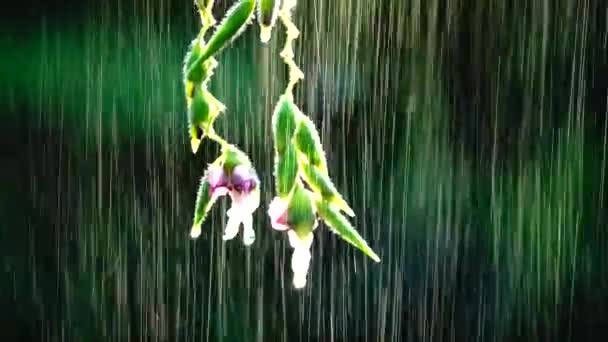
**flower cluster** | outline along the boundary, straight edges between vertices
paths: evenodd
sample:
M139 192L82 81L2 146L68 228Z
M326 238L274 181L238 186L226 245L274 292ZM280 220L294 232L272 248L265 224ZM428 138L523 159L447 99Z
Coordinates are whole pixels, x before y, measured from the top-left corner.
M221 145L222 153L213 163L209 164L198 191L193 225L190 234L193 239L200 236L202 226L208 213L218 199L227 195L232 199L232 206L227 212L228 219L222 239L229 240L238 235L239 227L243 225L243 243L250 246L256 238L252 225L252 216L260 201L260 182L256 172L246 154L220 137L212 127L216 119L226 107L210 93L208 83L218 63L214 57L244 31L245 27L251 20L257 3L257 17L260 27L260 40L265 43L269 41L274 24L279 18L286 32L285 46L280 55L289 68L289 81L275 108L272 118L275 158L274 169L276 196L270 204L268 211L272 228L287 234L289 243L293 250L291 262L294 287L301 288L305 286L311 258L313 235L320 218L335 233L377 262L379 258L342 213L352 217L354 212L338 191L329 176L326 159L316 127L310 119L295 105L292 92L295 84L305 76L295 63L293 56L292 42L299 36L299 31L291 19L291 12L295 7L298 0L239 0L228 12L209 40L205 40L206 32L217 23L212 14L213 0L196 0L203 26L191 45L184 64L184 84L188 109L189 129L192 152L196 153L203 139L207 138Z
M313 240L313 231L318 227L318 216L322 219L331 230L346 241L359 249L375 261L379 263L379 258L357 232L341 212L354 217L354 212L335 187L328 174L326 161L317 130L309 118L302 113L292 101L291 96L283 95L279 101L273 114L273 126L275 150L275 186L277 194L270 205L268 211L273 229L287 233L290 245L294 250L292 257L293 285L297 288L304 288L311 258L310 250Z
M201 181L197 195L194 221L190 234L193 239L201 235L201 227L208 213L218 198L228 195L232 201L232 207L227 211L228 221L223 235L224 240L233 239L238 233L241 222L243 225L243 243L250 246L255 240L255 233L252 226L252 215L259 205L259 179L247 155L226 141L215 132L213 125L217 117L225 110L225 106L211 94L208 88L209 80L218 64L214 57L242 32L253 15L256 0L243 0L234 5L228 12L209 40L205 41L206 32L217 23L212 15L213 0L197 0L202 26L198 35L192 43L186 57L183 71L186 100L188 108L189 130L192 152L196 153L202 140L206 138L220 144L222 153L208 168Z

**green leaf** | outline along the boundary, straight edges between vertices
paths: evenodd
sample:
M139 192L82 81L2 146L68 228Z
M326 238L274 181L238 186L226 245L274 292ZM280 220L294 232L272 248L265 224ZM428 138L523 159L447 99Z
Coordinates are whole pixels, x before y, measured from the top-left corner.
M238 37L244 30L251 18L255 7L255 0L242 0L237 3L228 11L223 20L219 25L209 40L195 64L201 63L205 61L222 50Z
M206 218L208 213L212 207L215 201L212 198L210 190L210 185L207 179L207 174L201 180L199 187L195 204L195 212L193 221L193 225L191 231L191 236L196 239L200 234L202 225Z
M306 116L302 115L301 121L298 124L294 137L294 142L298 150L307 158L309 163L316 167L321 173L326 174L328 173L327 168L327 164L324 151L317 131L312 121Z
M287 211L288 215L287 223L296 233L299 237L304 238L308 236L313 231L316 226L317 221L316 217L315 210L311 196L307 190L300 184L297 182L290 197Z
M295 148L292 144L288 144L282 153L275 153L275 185L277 193L281 197L287 196L291 191L295 185L298 173L298 163Z
M338 235L344 240L360 250L376 262L380 262L380 259L376 253L368 246L367 242L363 239L346 218L325 201L321 200L317 200L316 203L317 211L332 231Z
M292 138L296 128L298 116L301 116L298 108L289 97L282 95L280 98L275 108L272 118L273 133L274 137L275 149L279 154L283 154L288 145L292 144Z
M342 210L350 216L355 216L354 212L343 198L334 185L327 174L323 174L315 167L304 161L300 161L299 166L301 172L300 174L309 186L325 200L338 208Z

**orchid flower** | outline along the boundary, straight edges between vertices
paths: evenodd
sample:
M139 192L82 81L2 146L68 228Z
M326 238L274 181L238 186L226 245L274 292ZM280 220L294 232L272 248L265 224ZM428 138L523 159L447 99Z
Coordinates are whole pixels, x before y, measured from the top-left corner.
M311 200L310 192L298 184L295 187L293 192L287 197L275 197L269 206L268 215L270 216L272 228L278 231L282 231L287 233L289 243L293 250L291 262L291 266L293 274L293 284L295 288L302 288L306 285L306 280L311 258L311 254L310 249L312 245L314 237L313 232L318 226L318 221L316 217L316 210L314 204Z
M258 208L260 199L259 180L256 172L245 155L233 147L225 152L218 160L209 166L206 174L203 178L197 199L194 223L190 234L192 238L197 238L201 232L201 226L207 213L218 198L229 195L232 202L231 208L227 211L228 220L224 231L223 240L231 240L238 234L241 223L243 224L243 242L247 247L255 241L255 232L253 228L253 212Z
M227 212L228 219L223 236L223 240L231 240L238 234L241 223L244 225L243 238L244 245L251 245L255 239L255 233L252 226L252 215L259 205L259 179L246 154L228 142L214 131L215 120L227 109L208 89L209 81L219 63L215 57L241 34L253 17L256 0L241 0L234 4L209 38L205 38L206 33L217 24L213 14L214 0L196 0L202 25L198 35L191 43L185 58L182 72L188 115L189 133L192 152L196 154L203 139L213 141L221 146L222 154L208 168L200 183L195 206L194 222L190 232L191 238L198 238L201 233L201 227L208 213L218 198L228 195L232 201L232 206Z
M277 194L271 203L268 211L273 229L287 233L290 245L293 249L291 264L295 289L305 287L311 256L310 250L313 240L313 232L318 226L317 214L334 233L363 252L378 263L379 258L341 212L354 217L354 212L335 187L327 172L325 156L315 126L297 107L290 96L283 95L279 101L273 114L273 127L275 151L275 186Z

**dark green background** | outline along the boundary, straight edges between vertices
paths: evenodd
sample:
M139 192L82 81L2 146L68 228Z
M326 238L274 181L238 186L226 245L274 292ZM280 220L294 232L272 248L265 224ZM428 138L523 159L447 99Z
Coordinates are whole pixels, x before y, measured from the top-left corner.
M297 87L297 102L319 127L333 179L357 214L353 223L383 260L376 265L323 227L316 232L308 288L298 292L291 287L290 251L284 235L271 230L266 211L273 194L270 116L285 83L285 68L278 56L284 36L280 29L267 47L259 43L257 23L217 58L220 63L212 83L214 94L228 107L216 127L227 139L249 153L263 181L263 203L254 218L258 239L249 250L238 240L226 243L220 241L227 203L217 204L198 241L188 239L198 179L219 151L208 142L197 155L190 154L180 71L183 56L200 23L190 0L24 1L10 3L0 22L0 216L0 335L3 341L124 341L150 338L163 341L601 341L608 325L607 140L607 9L605 0L521 0L517 1L413 0L300 0L294 17L303 34L296 42L296 58L307 76ZM232 2L217 0L216 15L219 19Z

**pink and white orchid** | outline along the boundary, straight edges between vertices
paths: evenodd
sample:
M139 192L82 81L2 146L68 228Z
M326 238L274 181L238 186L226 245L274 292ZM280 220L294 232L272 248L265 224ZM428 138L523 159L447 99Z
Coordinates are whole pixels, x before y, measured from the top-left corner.
M307 275L310 264L311 256L310 249L314 239L313 232L319 222L315 220L311 230L304 234L298 234L294 228L290 226L289 215L289 203L287 198L275 197L269 206L268 215L270 216L272 228L278 231L287 232L289 243L293 250L291 262L291 266L293 274L293 286L298 289L305 287L307 280Z
M234 167L232 172L228 173L221 165L210 165L207 174L207 180L209 183L209 191L213 202L222 196L229 195L232 201L232 206L227 212L228 219L223 236L223 240L231 240L238 234L241 223L243 224L243 243L248 246L252 244L255 240L255 232L253 229L253 212L258 208L260 199L259 184L259 180L255 171L251 166L242 164ZM194 238L200 235L200 229L197 231L192 231L191 236Z

